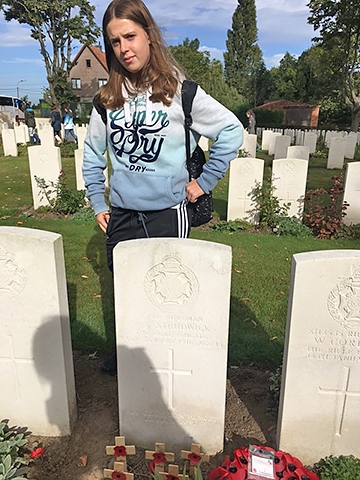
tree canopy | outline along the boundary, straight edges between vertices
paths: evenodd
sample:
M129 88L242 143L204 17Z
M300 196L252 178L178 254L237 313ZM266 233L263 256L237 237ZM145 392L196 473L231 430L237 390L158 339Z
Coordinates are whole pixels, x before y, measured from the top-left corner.
M256 100L253 89L260 79L255 77L262 71L262 54L261 50L257 44L257 29L255 0L238 0L238 5L232 17L232 29L227 31L227 40L226 42L227 50L224 54L225 70L225 78L230 87L234 87L241 94L245 96L252 105L256 105Z
M31 35L39 44L45 67L49 86L49 102L54 103L58 106L71 100L72 95L68 81L69 74L72 64L71 60L72 52L72 41L77 40L84 44L92 45L101 33L94 19L94 7L86 0L59 0L55 1L47 0L0 0L0 7L7 21L15 20L22 24L28 24L31 28Z
M316 43L321 45L326 51L331 52L331 63L335 71L341 72L341 88L343 97L346 104L351 110L351 126L352 130L357 131L360 123L360 75L359 71L360 65L360 2L356 0L310 0L309 4L310 12L308 22L314 26L315 31L319 31L319 36L313 39Z

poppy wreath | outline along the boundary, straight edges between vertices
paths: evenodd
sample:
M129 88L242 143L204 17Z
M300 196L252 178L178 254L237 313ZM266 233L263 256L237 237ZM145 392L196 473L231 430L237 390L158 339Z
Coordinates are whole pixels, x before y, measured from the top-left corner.
M255 448L273 452L274 454L274 465L275 479L292 480L319 480L319 477L303 466L299 459L281 451L276 451L269 447L259 446ZM248 476L249 451L247 447L242 447L235 450L233 457L228 456L225 458L221 466L210 471L209 480L246 480Z

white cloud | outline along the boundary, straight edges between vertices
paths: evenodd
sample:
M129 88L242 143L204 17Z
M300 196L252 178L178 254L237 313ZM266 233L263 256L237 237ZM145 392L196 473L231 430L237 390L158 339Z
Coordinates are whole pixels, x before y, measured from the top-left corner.
M223 55L224 51L220 49L212 47L202 46L198 49L201 51L209 51L211 60L220 60L222 63L224 60Z
M36 41L30 37L30 28L21 25L15 21L6 22L2 14L0 14L0 29L2 41L1 44L1 48L8 47L35 46Z
M18 58L13 58L10 60L3 60L3 63L14 64L19 64L21 63L26 64L30 64L36 66L44 66L43 60L40 58L26 58L16 57Z

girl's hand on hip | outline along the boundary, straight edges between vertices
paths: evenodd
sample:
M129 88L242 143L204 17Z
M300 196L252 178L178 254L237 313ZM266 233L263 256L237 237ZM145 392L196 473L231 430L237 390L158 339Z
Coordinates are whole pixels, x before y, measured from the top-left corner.
M96 220L101 230L105 233L106 233L107 226L109 221L110 215L108 211L104 211L96 215Z
M202 189L198 184L196 180L197 179L192 179L186 186L186 197L188 201L192 203L196 202L199 197L205 193Z

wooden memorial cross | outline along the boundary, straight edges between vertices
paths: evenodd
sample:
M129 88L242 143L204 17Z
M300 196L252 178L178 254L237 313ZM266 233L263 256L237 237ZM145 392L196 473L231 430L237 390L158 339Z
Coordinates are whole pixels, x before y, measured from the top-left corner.
M209 455L203 454L201 452L201 446L202 445L193 443L192 442L190 451L181 450L181 459L185 459L190 461L190 469L189 473L190 475L194 475L195 467L199 464L200 460L203 462L208 462L210 457Z
M184 474L179 475L179 466L170 464L168 467L168 472L161 472L159 473L162 479L163 480L189 480L189 479L188 475L182 475Z
M118 479L121 480L132 480L134 479L134 475L133 473L129 473L125 471L125 466L123 462L114 462L114 470L108 469L104 469L104 478Z
M151 451L145 450L145 460L153 460L150 464L150 468L153 473L159 473L164 471L164 466L165 462L169 461L173 462L175 457L174 453L169 452L165 452L165 443L155 443L155 451Z
M125 444L125 436L115 437L115 446L106 446L106 455L114 455L118 461L124 464L124 473L127 469L127 463L126 459L127 455L133 455L136 453L135 446L131 445L129 446Z

